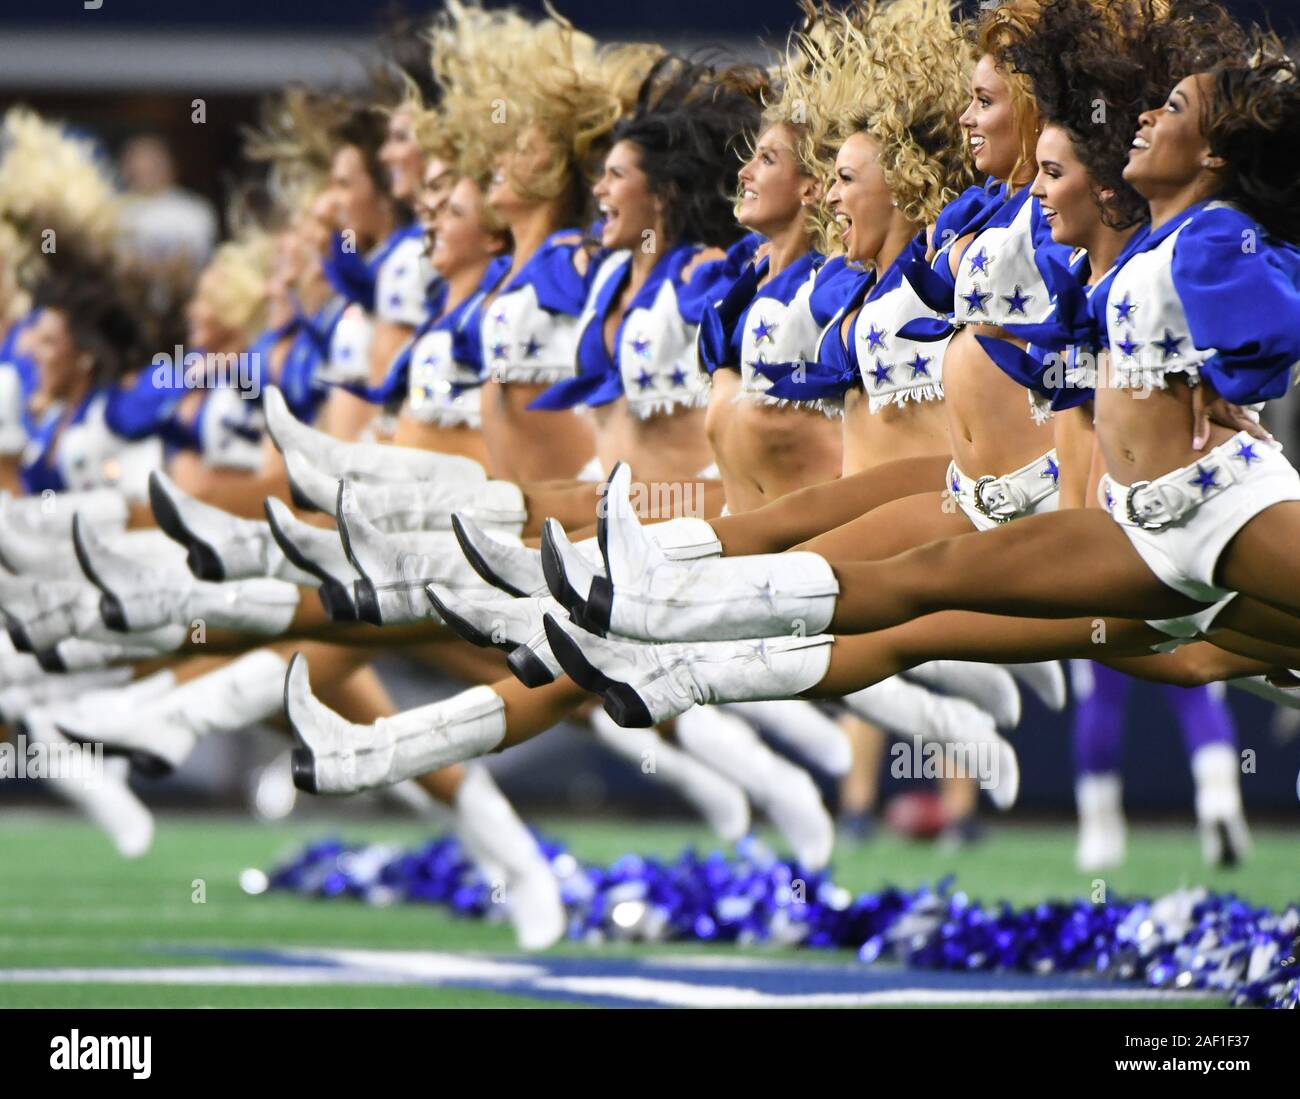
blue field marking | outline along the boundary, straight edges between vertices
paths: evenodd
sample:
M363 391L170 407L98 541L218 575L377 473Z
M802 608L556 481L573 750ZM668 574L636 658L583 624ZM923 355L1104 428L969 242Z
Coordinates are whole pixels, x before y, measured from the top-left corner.
M263 974L281 973L285 982L360 984L370 975L376 982L486 989L510 994L606 1007L720 1007L883 1006L913 1004L1031 1003L1052 1000L1080 1000L1121 1003L1167 999L1205 999L1204 995L1136 987L1076 974L961 973L853 963L807 963L730 955L667 954L638 957L591 955L486 955L431 952L305 948L267 950L185 950L222 960L236 968L249 965Z

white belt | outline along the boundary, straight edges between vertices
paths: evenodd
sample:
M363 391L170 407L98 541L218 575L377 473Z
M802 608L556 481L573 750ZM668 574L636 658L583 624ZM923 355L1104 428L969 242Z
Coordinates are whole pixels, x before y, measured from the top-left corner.
M1254 466L1268 466L1264 459L1267 446L1242 431L1208 453L1204 458L1149 481L1140 481L1126 487L1105 474L1097 486L1099 499L1114 520L1123 525L1146 530L1160 530L1182 519L1199 507L1252 475Z
M954 461L949 464L947 486L959 503L967 504L994 522L1003 523L1027 514L1039 503L1057 491L1059 474L1056 451L1052 450L1018 470L1000 477L986 475L974 480L961 472Z

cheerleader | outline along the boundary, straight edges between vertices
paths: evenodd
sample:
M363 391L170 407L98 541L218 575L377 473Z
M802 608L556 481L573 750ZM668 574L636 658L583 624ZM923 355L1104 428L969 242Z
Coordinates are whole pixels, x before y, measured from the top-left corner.
M673 660L671 651L637 650L637 647L605 642L579 635L577 643L567 645L561 640L562 654L558 649L556 654L572 675L575 671L605 693L608 707L613 696L615 710L622 707L622 716L635 723L646 720L647 714L638 707L644 707L646 698L654 698L654 706L651 711L661 718L667 712L672 712L684 702L671 702L672 697L682 694L718 698L710 684L698 678L692 683L676 682L658 698L658 683L663 673L646 670L635 673L636 680L645 686L634 689L624 686L626 680L622 674L638 661L651 661L656 668L666 666L661 662ZM842 583L844 574L832 575L829 569L810 558L806 560L810 567L806 574L800 575L794 570L802 568L803 560L797 565L787 554L782 560L782 576L796 582L789 587L792 592L802 586L798 616L804 629L810 627L819 619L814 609L822 599L829 599L822 607L821 617L830 611L833 617L842 612L831 608L837 603L843 607L844 599L836 599L836 592L823 586L823 580L830 580L833 588L838 588L837 579ZM826 663L831 654L824 648L825 640L812 640L807 637L766 641L758 647L765 658L762 662L770 680L773 660L789 661L790 667L802 666L802 670L795 675L812 674L816 677L825 677ZM1097 624L1091 619L1069 625L1069 629L1051 625L1022 627L1020 641L1023 654L1049 655L1050 644L1044 640L1047 636L1056 637L1066 652L1057 655L1068 655L1071 649L1080 652L1102 640L1114 645L1114 637L1098 638L1094 632ZM957 540L918 550L890 564L896 567L880 574L893 576L898 564L931 558L938 549L943 549L944 567L926 573L925 582L930 585L955 584L956 575L949 570L948 560L963 546L975 551L980 546L993 547L993 537L1002 543L1010 541L1013 531L1026 529L1017 524L1006 529L987 532L985 538L978 542ZM672 628L647 630L655 600L636 595L629 605L641 608L636 612L648 615L645 624L618 622L615 627L621 632L641 632L642 637L650 631L661 638L671 633L679 636L689 630L694 633L695 627L686 625L683 614L683 605L679 600L674 611L674 622ZM1279 112L1269 123L1257 122L1254 127L1247 127L1245 131L1263 140L1269 125L1284 125L1287 118L1289 81L1276 81L1266 87L1267 97ZM748 604L755 618L774 611L773 618L782 617L782 585L754 579L760 590L769 593L762 602ZM1274 254L1276 262L1259 264L1258 275L1264 279L1263 288L1281 296L1278 305L1286 308L1286 281L1272 274L1289 254L1283 250ZM740 633L749 628L732 619L740 616L720 615L715 608L713 613L706 612L704 617L710 624L698 626L701 636L713 636L736 629ZM1068 521L1049 523L1042 519L1027 529L1061 530L1068 525L1095 524L1095 513L1081 509L1070 514ZM895 589L878 589L869 596L858 593L864 603L879 605L894 600ZM714 591L718 591L716 579L704 580L702 575L706 566L701 564L690 567L696 582L702 582ZM621 553L623 533L632 531L621 518L617 524L609 523L611 535L617 533ZM1140 172L1135 174L1133 161L1138 157L1132 157L1124 175L1141 192ZM983 558L983 572L990 575L989 569L1004 567L1005 561L994 556ZM966 622L962 615L936 618L936 631L941 621L950 631L959 622ZM879 572L883 566L854 565L845 567L851 573L861 570L864 575ZM564 634L558 622L549 624L553 648ZM860 626L855 622L853 628L876 628L887 623L876 617ZM1119 600L1114 598L1112 593L1110 614L1126 613ZM964 591L961 602L968 604L979 603L980 596ZM1256 70L1227 66L1220 73L1252 73ZM998 646L995 639L990 638L981 651L982 656ZM1233 86L1233 80L1242 78L1222 75L1213 78ZM947 643L954 650L963 648L950 634ZM1142 641L1149 642L1149 631L1140 626L1139 631ZM1039 607L1021 606L1020 612L1039 613ZM1201 166L1200 177L1202 187L1210 182L1205 177L1205 166ZM1151 114L1143 115L1144 127L1155 121ZM733 662L736 678L745 678L738 665ZM1015 581L1026 584L1033 583L1029 578L1020 576ZM592 655L601 663L601 669L590 664ZM747 687L740 690L741 697L750 697ZM767 570L761 566L755 572L768 576ZM1099 425L1102 419L1102 402L1099 400ZM729 687L720 697L725 698L732 693ZM1064 614L1064 607L1058 607L1053 613ZM899 618L915 617L915 610ZM1055 595L1058 600L1066 592L1058 590ZM845 655L854 646L842 646ZM962 571L963 582L972 574ZM725 571L725 562L718 562L718 568ZM1118 625L1110 631L1117 634L1121 629ZM938 643L941 647L945 644L940 633ZM1270 216L1276 217L1276 211L1268 208ZM968 646L964 655L974 655ZM915 582L914 575L910 570L907 576ZM1120 278L1127 268L1122 268L1116 279ZM1115 400L1110 391L1105 391L1111 400ZM1030 566L1027 561L1021 567L1027 570ZM1286 62L1275 62L1283 67L1284 72ZM1037 648L1032 638L1036 631ZM748 652L748 642L741 646ZM1175 112L1171 104L1169 111L1171 115ZM1128 607L1127 613L1133 613L1133 607ZM1081 609L1085 604L1081 603L1075 605ZM1012 579L1005 576L1004 584ZM1094 606L1094 612L1103 608ZM1108 568L1111 558L1106 558ZM617 669L618 675L611 675Z

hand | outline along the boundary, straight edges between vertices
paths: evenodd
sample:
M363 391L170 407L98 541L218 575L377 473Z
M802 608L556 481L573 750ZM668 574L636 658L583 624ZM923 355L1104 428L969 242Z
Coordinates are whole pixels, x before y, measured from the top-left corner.
M1200 384L1192 388L1193 434L1192 444L1195 451L1204 450L1209 442L1211 424L1229 428L1235 432L1244 431L1254 438L1266 442L1274 442L1273 437L1260 423L1257 416L1241 406L1229 402L1219 395L1208 382L1202 380Z

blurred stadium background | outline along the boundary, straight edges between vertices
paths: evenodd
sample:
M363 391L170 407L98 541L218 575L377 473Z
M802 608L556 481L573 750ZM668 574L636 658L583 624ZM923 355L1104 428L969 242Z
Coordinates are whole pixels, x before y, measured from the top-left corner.
M379 914L324 905L307 914L296 898L267 899L251 908L235 883L240 867L267 866L327 827L358 838L413 843L429 830L372 797L296 807L297 821L270 831L234 816L219 832L182 816L194 810L253 810L266 819L284 816L292 798L277 763L285 742L266 729L207 741L180 773L141 787L152 802L181 818L161 822L155 855L135 866L104 858L107 845L84 823L25 815L24 809L50 804L37 782L0 781L0 824L12 841L0 855L0 913L40 933L22 943L0 940L0 966L124 963L140 960L140 941L200 937L207 944L373 942L390 948L511 949L504 927L472 929L427 912ZM259 97L294 80L345 87L364 80L369 44L391 19L393 8L355 0L117 0L28 3L6 0L0 4L0 110L21 102L97 138L115 161L142 134L160 139L174 164L175 182L222 221L229 199L249 178L239 158L241 127L256 122ZM1255 860L1239 874L1203 870L1193 827L1191 781L1179 731L1155 688L1139 683L1130 701L1124 761L1125 801L1134 822L1150 825L1132 838L1128 867L1108 879L1119 892L1157 892L1193 882L1241 890L1258 903L1280 906L1295 898L1296 777L1300 717L1238 692L1228 693L1243 747L1257 752L1255 771L1242 777L1247 810L1258 839ZM1051 714L1027 697L1025 721L1015 735L1023 776L1020 803L1007 826L994 823L988 844L960 854L879 834L869 845L841 844L835 862L837 881L855 890L932 881L952 870L975 895L1025 902L1086 892L1088 878L1073 871L1073 780L1069 714ZM703 827L684 818L684 807L573 728L564 728L488 762L502 787L524 814L569 842L581 858L601 861L633 849L672 856L685 843L710 844ZM758 40L780 41L794 13L794 0L561 0L558 9L585 30L604 38L647 36L678 46L722 46L758 58ZM160 1002L154 992L87 985L78 993L10 984L0 1002L115 1004ZM399 705L417 705L454 692L456 686L388 653L378 663ZM232 990L168 994L171 1003L316 1003L330 996L303 990L270 998ZM1242 2L1228 6L1300 40L1300 2ZM1273 409L1269 427L1300 454L1300 403L1293 398ZM211 879L213 904L198 916L177 882ZM383 1003L449 1002L414 993L374 998ZM493 1003L491 994L462 994L456 1003ZM416 16L433 5L407 2L402 14ZM96 908L105 914L87 925L78 913ZM882 805L899 784L885 774Z

